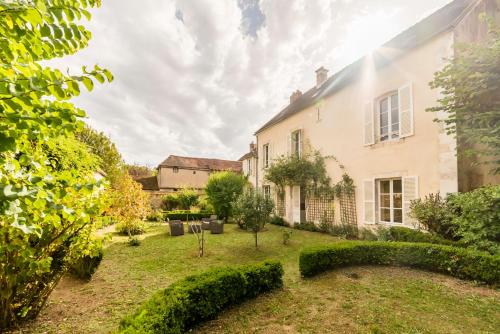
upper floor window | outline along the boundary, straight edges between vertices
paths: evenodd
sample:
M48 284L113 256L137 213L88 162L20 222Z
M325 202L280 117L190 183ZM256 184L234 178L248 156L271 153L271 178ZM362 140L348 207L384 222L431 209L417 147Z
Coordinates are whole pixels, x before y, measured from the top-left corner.
M379 135L380 141L384 141L399 138L399 97L397 91L379 100L378 104L379 110Z
M302 152L302 134L301 130L297 130L291 133L291 151L292 155L296 155L300 157Z
M265 144L264 146L263 144L263 167L265 168L269 167L269 144Z
M178 167L173 167L173 173L178 173L179 169Z

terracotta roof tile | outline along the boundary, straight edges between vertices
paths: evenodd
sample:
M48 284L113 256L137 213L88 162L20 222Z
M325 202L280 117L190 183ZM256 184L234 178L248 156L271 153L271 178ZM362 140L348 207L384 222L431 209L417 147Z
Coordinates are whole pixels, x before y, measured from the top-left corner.
M239 161L235 161L216 159L201 158L189 157L184 157L171 155L161 163L158 167L176 167L190 169L204 170L221 171L228 170L236 172L242 172L242 163Z
M156 176L152 176L150 177L144 177L136 179L134 180L137 182L141 184L143 190L159 190L157 179L157 177Z

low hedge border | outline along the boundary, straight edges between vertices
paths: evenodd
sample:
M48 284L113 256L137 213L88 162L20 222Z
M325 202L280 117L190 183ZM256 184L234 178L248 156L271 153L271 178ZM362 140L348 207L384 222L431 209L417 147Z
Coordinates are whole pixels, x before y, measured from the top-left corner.
M133 314L123 319L120 324L119 333L183 333L204 321L212 319L224 309L231 305L237 304L247 299L253 298L260 294L283 286L282 277L284 271L280 262L268 261L263 263L241 267L229 267L214 269L198 275L189 276L156 293Z
M348 241L326 246L307 248L300 253L299 266L302 276L310 277L331 269L356 265L395 265L412 267L450 275L458 278L467 279L494 285L500 285L500 256L471 250L443 245L423 243L389 242Z

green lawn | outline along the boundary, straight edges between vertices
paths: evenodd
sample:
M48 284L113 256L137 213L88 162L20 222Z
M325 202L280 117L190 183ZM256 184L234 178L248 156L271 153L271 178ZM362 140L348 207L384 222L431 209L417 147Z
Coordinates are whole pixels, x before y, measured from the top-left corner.
M103 261L91 282L85 283L66 277L55 290L47 306L38 319L23 328L23 333L107 333L115 329L123 315L132 311L156 290L165 287L186 275L202 271L214 266L250 263L270 258L279 259L285 267L285 288L235 307L195 331L199 333L451 333L500 333L500 292L491 289L474 286L470 283L439 275L401 268L369 267L348 268L323 275L313 279L301 280L298 271L298 255L301 248L315 244L337 242L335 238L327 235L294 230L290 245L282 245L282 227L270 226L260 236L260 248L254 249L252 234L240 230L234 225L227 225L224 235L206 235L206 256L198 259L196 236L188 234L180 237L169 237L166 226L151 226L139 247L128 247L125 238L115 236L106 249Z

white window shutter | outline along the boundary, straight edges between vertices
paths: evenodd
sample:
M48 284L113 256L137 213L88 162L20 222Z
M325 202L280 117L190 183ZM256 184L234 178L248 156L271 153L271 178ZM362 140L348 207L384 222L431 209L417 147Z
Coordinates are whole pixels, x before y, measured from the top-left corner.
M365 146L372 145L375 143L374 128L374 120L373 101L367 101L364 106L364 144Z
M410 83L399 88L398 92L399 108L399 116L400 138L408 137L414 134L413 104L413 95L412 84Z
M363 219L365 224L374 224L375 222L375 179L367 179L363 181Z
M419 197L418 192L418 176L409 176L407 177L403 177L402 181L403 203L403 224L408 225L415 225L416 221L409 217L411 201L416 199Z

